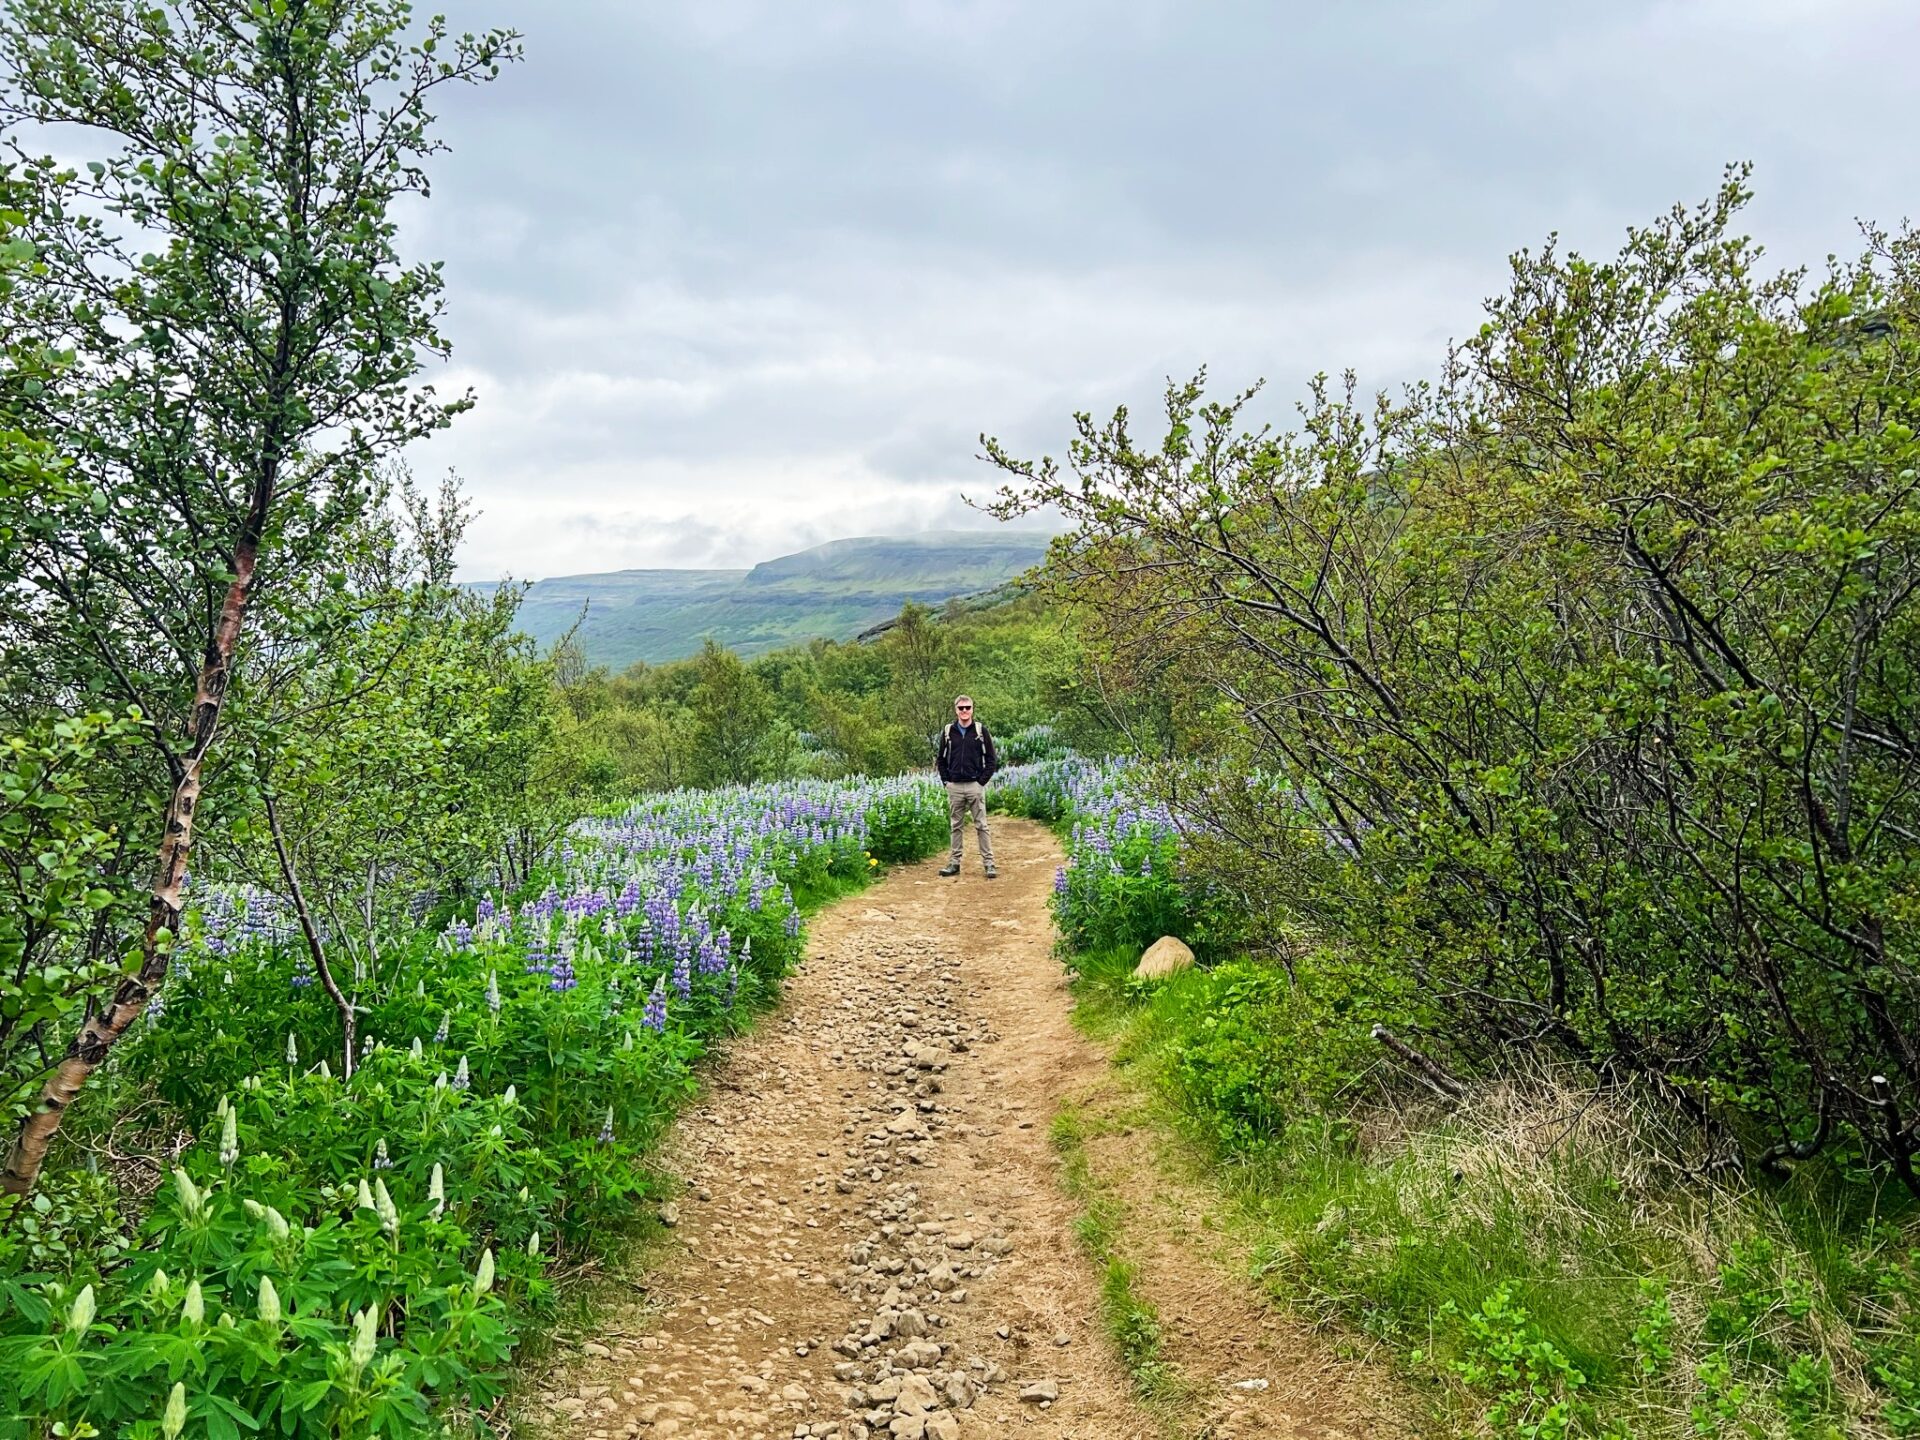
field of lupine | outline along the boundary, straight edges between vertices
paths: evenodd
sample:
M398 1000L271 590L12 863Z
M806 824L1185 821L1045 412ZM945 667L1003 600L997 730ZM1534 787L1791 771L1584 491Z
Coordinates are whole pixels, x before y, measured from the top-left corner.
M343 1078L339 1017L314 977L289 917L272 896L214 885L199 887L168 986L116 1064L115 1085L148 1098L130 1112L198 1118L140 1217L117 1213L127 1191L88 1169L55 1177L24 1226L0 1243L0 1414L37 1416L33 1436L357 1436L484 1428L516 1345L552 1308L554 1275L598 1256L633 1225L651 1185L647 1150L695 1085L693 1067L711 1043L772 997L801 950L803 913L890 862L919 858L945 842L944 799L930 780L905 778L682 792L579 823L536 881L516 892L418 899L418 928L352 960L340 980L357 1005L360 1037L352 1079Z
M1167 805L1141 800L1128 785L1128 765L1070 755L1005 769L989 794L994 809L1054 824L1067 844L1067 860L1056 872L1053 909L1062 945L1076 955L1108 952L1137 959L1140 950L1163 935L1175 935L1204 948L1213 911L1204 882L1183 870L1179 823Z

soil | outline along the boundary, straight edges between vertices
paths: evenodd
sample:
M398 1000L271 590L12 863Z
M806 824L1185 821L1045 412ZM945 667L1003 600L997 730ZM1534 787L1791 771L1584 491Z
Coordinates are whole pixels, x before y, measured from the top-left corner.
M1114 1123L1085 1144L1096 1183L1123 1202L1126 1255L1141 1268L1136 1288L1160 1309L1165 1353L1184 1383L1181 1401L1143 1403L1102 1326L1099 1277L1073 1232L1081 1207L1063 1191L1049 1124L1065 1102L1099 1115L1125 1110L1104 1052L1077 1032L1045 905L1060 854L1055 837L1035 823L995 820L1000 879L985 881L973 856L959 878L938 877L938 860L903 868L818 916L782 1004L717 1065L709 1091L682 1117L663 1163L686 1181L684 1198L661 1207L672 1232L601 1305L591 1331L562 1346L552 1370L529 1387L521 1423L539 1433L611 1440L617 1437L892 1437L927 1440L1014 1433L1040 1440L1406 1435L1381 1373L1258 1300L1209 1215L1217 1196L1164 1162L1150 1133Z

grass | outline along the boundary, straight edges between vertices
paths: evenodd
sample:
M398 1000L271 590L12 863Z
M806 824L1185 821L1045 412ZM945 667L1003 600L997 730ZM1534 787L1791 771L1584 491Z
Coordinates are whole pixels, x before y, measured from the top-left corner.
M1187 1400L1190 1388L1174 1365L1162 1354L1162 1329L1157 1309L1137 1292L1138 1268L1123 1257L1123 1211L1094 1175L1085 1153L1085 1141L1094 1122L1080 1109L1068 1104L1057 1113L1050 1134L1063 1160L1063 1187L1085 1208L1075 1225L1076 1236L1101 1273L1101 1305L1103 1326L1127 1370L1137 1396L1170 1425L1174 1410Z
M1130 955L1075 956L1078 1021L1156 1102L1154 1115L1197 1145L1231 1201L1227 1220L1272 1303L1379 1341L1428 1395L1442 1433L1524 1437L1776 1437L1780 1440L1879 1440L1920 1435L1920 1219L1903 1195L1813 1169L1782 1185L1703 1176L1709 1156L1649 1098L1598 1090L1565 1074L1534 1072L1482 1087L1457 1106L1406 1098L1371 1052L1340 1037L1338 1017L1303 1014L1290 989L1244 963L1144 987L1130 980ZM1075 1120L1056 1132L1072 1181ZM1089 1204L1090 1248L1101 1259L1099 1208ZM1112 1280L1123 1298L1133 1277Z

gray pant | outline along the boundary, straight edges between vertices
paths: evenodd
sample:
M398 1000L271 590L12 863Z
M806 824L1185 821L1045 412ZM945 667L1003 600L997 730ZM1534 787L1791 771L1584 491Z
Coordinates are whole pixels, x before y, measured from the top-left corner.
M994 863L987 823L984 785L978 782L947 782L949 800L952 861L957 865L963 857L963 839L967 819L971 816L981 857L985 865L991 869Z

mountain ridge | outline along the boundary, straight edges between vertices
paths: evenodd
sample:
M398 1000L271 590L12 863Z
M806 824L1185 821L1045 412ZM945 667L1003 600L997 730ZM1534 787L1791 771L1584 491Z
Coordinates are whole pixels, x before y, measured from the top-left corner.
M1032 531L932 531L912 535L847 537L783 555L743 569L631 569L549 577L531 584L520 611L519 628L541 644L551 644L578 621L577 641L589 662L620 670L637 661L660 663L693 654L708 636L747 656L818 637L847 640L893 616L909 601L932 605L1005 586L1043 560L1050 536ZM498 582L483 582L471 588L489 590Z

